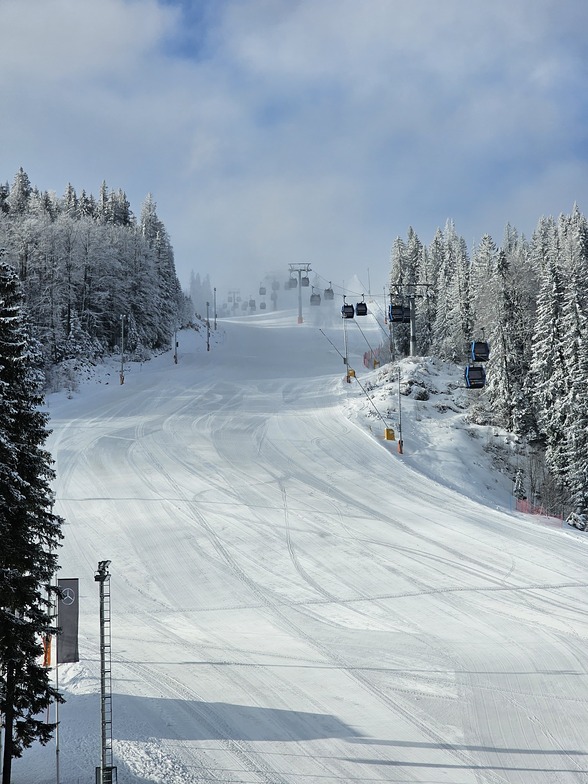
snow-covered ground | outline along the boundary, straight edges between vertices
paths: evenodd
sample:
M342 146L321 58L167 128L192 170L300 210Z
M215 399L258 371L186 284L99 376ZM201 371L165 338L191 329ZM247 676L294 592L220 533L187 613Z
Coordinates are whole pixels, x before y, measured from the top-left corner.
M59 684L68 701L60 710L60 767L62 784L92 782L100 757L98 560L111 559L114 754L120 784L219 782L250 784L340 784L344 782L419 782L423 784L535 784L588 782L588 680L585 663L588 639L586 535L550 521L510 512L511 476L491 471L492 443L505 435L465 424L465 396L459 370L430 361L403 359L400 386L411 395L398 395L397 368L364 369L361 355L383 339L381 327L372 316L344 326L357 382L344 383L342 319L323 303L297 325L295 310L222 320L207 353L203 334L181 333L178 365L169 353L127 369L125 384L120 386L116 364L99 372L72 394L48 397L53 429L49 445L56 460L56 510L66 518L60 576L80 578L80 662L59 667ZM48 784L55 781L55 745L30 749L13 767L14 784ZM385 425L398 430L400 399L404 455L383 438Z

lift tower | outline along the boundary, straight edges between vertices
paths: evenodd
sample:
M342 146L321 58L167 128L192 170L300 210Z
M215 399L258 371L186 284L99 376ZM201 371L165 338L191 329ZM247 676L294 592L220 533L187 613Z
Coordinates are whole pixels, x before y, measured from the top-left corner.
M298 322L299 324L303 323L302 310L302 295L301 288L304 286L308 287L310 282L308 274L311 270L310 264L304 263L289 263L289 269L290 273L298 273Z

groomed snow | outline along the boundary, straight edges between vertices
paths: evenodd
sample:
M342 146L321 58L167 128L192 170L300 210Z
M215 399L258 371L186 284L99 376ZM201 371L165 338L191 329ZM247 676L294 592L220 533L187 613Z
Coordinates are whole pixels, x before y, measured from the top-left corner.
M359 381L344 382L342 319L323 304L297 325L295 310L223 320L208 352L202 333L181 332L178 365L169 352L141 365L127 366L125 385L119 385L116 363L82 384L70 398L61 393L47 398L53 432L48 443L56 461L56 511L66 518L60 576L80 578L80 663L59 666L59 684L68 701L60 710L61 784L92 782L100 759L98 560L111 559L114 754L120 784L219 782L250 784L340 784L344 782L417 782L423 784L562 784L588 782L587 573L586 535L548 520L510 512L511 477L490 470L489 445L504 435L486 429L466 428L459 369L420 359L401 362L401 385L423 376L435 391L427 401L401 395L404 454L383 437L384 421L398 429L397 368L364 369L361 357L384 336L373 316L346 326L350 360ZM55 744L31 749L13 765L13 784L48 784L55 781Z

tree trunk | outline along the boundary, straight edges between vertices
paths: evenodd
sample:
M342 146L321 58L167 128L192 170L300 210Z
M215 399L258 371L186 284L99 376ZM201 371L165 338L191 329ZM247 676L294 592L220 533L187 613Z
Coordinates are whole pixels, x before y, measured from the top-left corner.
M14 692L15 688L14 677L14 667L13 663L9 661L7 665L6 676L6 705L4 719L5 724L4 733L3 767L2 774L2 784L10 784L11 780L11 769L13 745L14 703Z

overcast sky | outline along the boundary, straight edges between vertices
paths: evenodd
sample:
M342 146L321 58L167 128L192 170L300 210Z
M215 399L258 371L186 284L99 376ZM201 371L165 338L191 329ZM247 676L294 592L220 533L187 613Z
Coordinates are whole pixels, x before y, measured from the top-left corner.
M570 212L574 203L588 212L588 2L582 0L151 0L0 0L0 35L3 62L0 72L0 181L10 182L21 165L38 188L63 193L67 184L97 194L103 179L110 189L124 189L137 216L146 193L152 193L173 242L179 279L187 286L191 270L209 276L220 292L237 286L248 296L266 273L277 271L287 277L288 263L307 263L324 279L339 283L355 274L380 292L387 278L392 243L412 226L425 244L450 217L470 246L488 232L499 242L507 221L529 236L541 216Z

